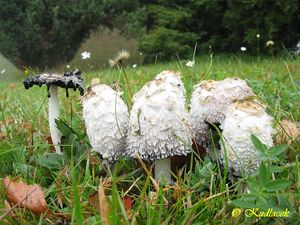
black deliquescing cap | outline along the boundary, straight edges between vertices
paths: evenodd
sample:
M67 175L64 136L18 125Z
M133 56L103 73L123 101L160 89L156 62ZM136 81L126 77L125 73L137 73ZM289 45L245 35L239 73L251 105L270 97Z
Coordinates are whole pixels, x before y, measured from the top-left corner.
M69 96L68 92L68 88L72 88L75 92L77 89L80 91L80 95L84 95L84 82L82 78L81 77L81 73L78 69L73 72L65 72L64 74L52 73L46 73L25 79L23 82L25 89L29 89L30 88L34 85L42 86L44 84L47 86L48 90L48 97L50 97L49 91L49 87L52 85L64 88L66 89L66 94L67 98Z

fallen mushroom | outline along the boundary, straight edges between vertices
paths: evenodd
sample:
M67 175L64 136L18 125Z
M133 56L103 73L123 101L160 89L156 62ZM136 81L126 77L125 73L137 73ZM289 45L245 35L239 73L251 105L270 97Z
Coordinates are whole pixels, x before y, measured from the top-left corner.
M187 123L188 113L186 109L185 96L185 90L179 74L171 71L163 71L152 81L148 82L141 90L134 95L133 100L133 106L130 113L128 139L127 137L128 147L127 154L132 157L139 157L146 160L153 160L155 165L155 179L162 182L165 181L167 185L172 182L170 166L170 157L177 155L186 155L191 152L191 136L188 129Z
M210 80L203 81L199 84L195 86L192 94L190 106L189 121L191 125L192 129L193 137L195 141L207 149L208 154L213 158L215 158L214 154L211 149L210 130L209 124L213 124L218 126L223 123L225 117L225 113L228 106L235 101L243 99L254 95L252 90L245 81L235 77L231 78L228 78L220 81Z
M61 138L61 133L57 127L55 123L55 119L57 119L59 115L58 87L66 88L66 96L69 96L68 92L68 88L72 88L75 92L78 88L82 96L84 93L84 86L80 71L75 71L73 72L67 72L63 74L53 73L46 73L25 79L23 83L26 89L30 88L34 85L42 86L44 83L47 87L48 93L49 102L48 100L49 123L50 131L53 144L57 153L61 154L61 149L59 145Z
M83 108L83 117L85 121L86 128L88 136L94 151L99 152L103 158L111 162L115 161L120 156L124 154L126 146L126 138L128 127L129 115L127 106L121 98L122 93L114 90L110 87L104 84L100 84L100 79L94 79L86 94L84 96L82 100Z
M234 175L239 176L244 173L250 174L258 169L260 162L259 154L251 140L251 134L255 135L258 138L267 146L269 147L273 146L272 136L275 131L272 126L273 122L273 118L267 114L263 105L257 101L253 100L242 100L236 102L229 106L226 113L226 117L221 127L223 131L222 134L224 142L224 147L221 143L221 157L224 165L225 163L225 158L228 157L228 166L232 171Z

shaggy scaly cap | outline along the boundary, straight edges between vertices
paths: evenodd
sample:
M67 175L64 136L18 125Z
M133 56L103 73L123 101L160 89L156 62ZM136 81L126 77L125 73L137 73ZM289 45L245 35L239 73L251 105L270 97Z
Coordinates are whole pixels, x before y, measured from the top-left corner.
M266 113L263 105L257 101L253 100L238 101L230 106L228 108L224 122L221 126L223 132L222 134L224 139L227 155L229 168L233 171L233 174L238 176L244 173L250 174L258 169L260 161L258 152L252 142L251 138L251 134L253 134L269 147L273 146L272 134L274 134L274 130L272 126L273 118ZM221 158L225 166L225 153L223 145L221 143Z
M210 80L202 81L199 85L194 86L194 90L192 94L190 106L189 122L192 126L193 136L198 143L199 143L209 151L210 147L210 136L209 127L207 123L213 123L222 124L225 118L225 113L228 107L232 102L254 95L251 88L247 84L245 81L235 77L233 78L229 78L219 81Z
M164 71L158 74L154 80L149 82L137 93L133 96L133 106L130 114L128 140L128 155L134 157L137 155L144 159L156 160L166 158L175 155L185 155L190 152L191 138L186 122L188 115L185 103L185 90L179 74L169 71Z
M120 97L120 93L115 91L110 87L103 84L97 83L91 85L83 99L83 117L85 122L87 133L94 151L96 151L100 153L105 160L114 161L125 152L126 144L126 136L128 128L129 115L127 106Z

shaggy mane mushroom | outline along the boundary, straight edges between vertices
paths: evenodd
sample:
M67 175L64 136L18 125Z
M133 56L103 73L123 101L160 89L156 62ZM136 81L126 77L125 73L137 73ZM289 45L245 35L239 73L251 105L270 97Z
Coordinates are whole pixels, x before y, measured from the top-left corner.
M59 106L58 91L58 87L65 88L66 90L66 97L70 96L69 95L68 91L69 87L75 91L78 89L80 91L80 95L84 95L84 85L83 80L81 77L81 72L77 70L73 72L65 72L64 74L52 73L46 73L25 79L23 83L26 89L28 89L35 85L41 86L46 85L47 86L49 102L48 100L49 125L52 141L56 151L56 153L61 153L61 149L59 145L60 143L62 134L56 126L55 121L59 115Z
M99 152L103 158L113 163L119 157L124 154L126 147L126 138L128 127L129 114L127 106L121 98L122 93L114 90L107 85L101 84L99 79L93 79L92 83L82 100L83 108L83 117L85 121L86 128L88 136L94 151Z
M170 166L170 157L177 155L186 155L191 152L191 137L187 125L188 113L186 109L185 96L185 90L179 74L171 71L163 71L155 77L155 79L149 82L137 93L133 96L133 106L130 114L128 140L128 149L127 154L132 157L138 156L146 160L153 160L155 168L155 179L161 182L165 181L169 185L172 181Z

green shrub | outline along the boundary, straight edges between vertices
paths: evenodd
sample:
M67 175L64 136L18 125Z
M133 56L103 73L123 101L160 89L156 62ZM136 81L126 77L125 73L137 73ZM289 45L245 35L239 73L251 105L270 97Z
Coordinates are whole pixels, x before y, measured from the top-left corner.
M227 9L224 16L224 26L230 31L227 40L227 45L226 49L231 50L237 50L242 45L249 46L249 50L253 52L259 51L260 52L267 52L266 42L269 40L273 40L275 44L273 47L278 50L292 47L300 38L300 28L299 30L300 19L299 15L300 11L300 0L276 0L272 1L264 0L242 1L228 0ZM259 39L257 36L259 33Z
M16 64L20 67L24 65L31 66L50 67L72 59L77 49L85 38L89 36L91 30L96 29L101 21L104 13L102 4L96 1L81 0L71 1L60 1L56 0L50 1L36 0L19 1L21 0L6 1L2 0L0 5L0 27L1 31L0 38L0 52L7 58Z
M144 25L147 28L148 32L140 38L140 47L143 52L147 54L146 58L151 60L155 54L163 59L176 58L178 53L180 58L189 57L196 42L198 47L198 52L207 52L211 50L214 52L232 52L239 51L241 46L247 47L248 51L252 53L274 54L274 51L282 50L292 47L300 38L300 0L277 0L273 1L265 0L244 0L240 1L232 0L223 1L195 0L184 1L180 0L171 1L165 0L160 0L155 3L146 4L147 12L144 16L146 17ZM274 46L267 48L265 43L271 39L275 44Z

